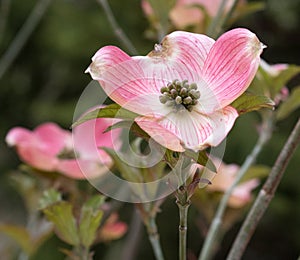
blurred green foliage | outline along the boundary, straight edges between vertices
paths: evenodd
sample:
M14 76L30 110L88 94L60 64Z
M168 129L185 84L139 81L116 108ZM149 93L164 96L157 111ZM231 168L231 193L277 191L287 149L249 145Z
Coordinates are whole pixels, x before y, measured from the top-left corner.
M0 136L0 202L1 206L0 221L23 224L26 214L21 199L12 187L10 177L11 171L16 168L19 162L13 150L6 147L4 140L7 131L14 126L19 125L31 128L45 121L54 121L67 128L72 124L73 112L80 95L91 79L84 72L96 50L105 45L111 44L124 48L117 40L100 5L94 0L54 0L29 40L5 75L0 80L0 109L1 113ZM294 259L299 255L300 241L300 195L299 186L300 180L299 167L300 153L298 149L288 168L276 196L250 244L244 259ZM268 47L263 54L263 58L270 63L284 63L299 64L300 50L300 0L266 0L266 9L236 22L234 26L244 26L255 32ZM111 7L120 25L142 55L151 50L154 42L146 38L144 33L148 26L147 21L142 13L139 0L109 0ZM251 150L257 138L256 126L260 119L257 113L253 112L238 119L226 142L225 162L242 163L246 156ZM0 3L9 2L6 24L0 39L0 59L28 16L36 2L32 0L24 1L13 0L9 1L2 0ZM178 214L174 200L170 199L164 203L162 212L158 217L158 225L161 229L161 240L168 259L175 259L174 245L178 243L176 236L177 220L173 216L170 222L169 217ZM258 159L258 163L272 166L299 115L299 109L290 116L277 124L274 135ZM35 259L62 259L63 255L56 249L62 244L52 237L48 247L40 249ZM189 235L190 250L198 252L201 239L196 227L195 214L192 209L190 215L191 231ZM152 252L144 234L144 238L139 248L139 256L145 259L152 259ZM224 250L215 259L223 259L237 230L233 229L225 238ZM287 85L291 91L299 82L299 75ZM99 255L103 256L107 246L103 245L96 250L97 259L105 259L98 257L97 252L103 251ZM125 204L123 214L127 217L132 208ZM111 246L121 246L117 242Z

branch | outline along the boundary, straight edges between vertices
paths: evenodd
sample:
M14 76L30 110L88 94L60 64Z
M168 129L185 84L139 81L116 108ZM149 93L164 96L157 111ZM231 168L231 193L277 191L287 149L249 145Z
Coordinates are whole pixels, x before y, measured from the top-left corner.
M216 244L218 235L219 234L222 221L229 199L232 193L235 188L247 171L255 162L258 155L266 143L270 138L272 131L272 115L267 113L267 118L265 118L262 124L261 133L257 142L252 151L248 156L243 164L240 169L235 179L233 184L231 186L225 193L221 200L214 218L210 227L202 249L198 260L205 260L210 259Z
M236 238L227 258L227 259L234 260L240 259L256 228L259 222L267 208L270 202L274 196L276 190L283 176L285 170L293 154L300 142L300 118L295 127L283 148L276 161L267 180L266 181L249 213L242 226Z
M108 0L97 0L98 2L102 7L107 17L116 36L123 45L124 43L124 45L132 55L137 55L138 53L136 49L132 43L121 28L118 24L107 1Z
M36 4L22 27L14 39L0 61L0 78L3 78L2 77L9 68L19 53L26 43L33 32L36 28L47 9L52 0L39 0Z

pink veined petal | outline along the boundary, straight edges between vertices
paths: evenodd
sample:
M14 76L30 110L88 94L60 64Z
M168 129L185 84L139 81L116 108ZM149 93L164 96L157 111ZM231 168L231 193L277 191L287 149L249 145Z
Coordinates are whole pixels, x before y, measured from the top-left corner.
M260 62L260 55L264 47L257 38L255 34L246 29L238 28L229 31L223 34L215 43L211 49L205 62L203 70L203 78L211 89L215 97L207 97L203 106L210 103L210 99L217 99L221 107L224 107L228 105L243 93L248 87L254 77Z
M154 115L150 117L143 117L145 116L137 117L134 121L158 143L167 148L174 151L182 152L185 150L182 145L180 139L173 133L160 124L160 120L163 120L161 116L156 116Z
M87 70L91 75L93 79L98 81L108 96L121 106L125 106L127 104L126 108L135 111L134 108L137 106L134 100L139 100L139 97L149 93L154 93L158 91L150 85L146 84L142 69L141 68L137 61L138 57L134 59L118 48L113 46L107 46L102 48L96 53L92 59L93 61ZM132 105L133 109L130 109Z
M171 113L167 116L163 117L159 116L147 117L141 117L135 120L139 126L160 144L172 150L182 152L187 148L195 150L202 150L209 146L216 146L225 138L232 127L235 120L238 116L237 111L233 108L228 106L222 110L217 111L210 115L204 115L195 111L190 112L185 110L179 112Z
M108 165L100 164L92 160L70 159L72 160L61 160L58 165L56 170L71 178L76 179L90 179L99 177L106 173L109 170Z
M50 154L54 156L56 155L66 147L70 141L71 133L59 127L57 124L53 123L45 123L35 128L35 129L33 133L36 137L41 149L45 151L45 153Z
M147 79L146 83L151 89L155 88L155 93L160 94L160 89L164 86L176 79L180 81L186 80L190 83L198 83L201 79L202 68L205 60L210 49L214 45L214 40L204 35L180 31L175 31L164 38L161 44L156 44L154 50L144 57L133 57L138 63L142 69L145 79Z
M22 127L15 127L11 129L6 136L6 143L10 146L17 146L24 142L32 142L33 139L32 132Z
M179 70L179 77L181 72L183 78L177 78L180 80L188 79L189 80L197 79L196 75L201 75L202 69L207 56L215 41L211 38L205 35L181 31L175 31L164 38L161 44L157 45L153 51L147 55L152 58L154 64L164 64L170 71L175 70ZM177 79L173 78L172 80Z
M205 59L209 50L215 41L207 36L184 32L175 32L166 36L161 45L156 45L155 50L149 53L146 57L140 56L130 57L122 51L116 47L110 46L100 49L93 58L93 62L87 70L95 80L98 80L107 94L117 103L132 111L145 115L156 112L152 109L161 106L159 101L160 89L164 86L176 79L183 80L188 80L190 83L199 81L202 67ZM184 49L189 49L189 53Z
M74 148L79 158L84 159L92 159L101 163L101 156L109 156L103 151L99 151L100 147L105 147L112 148L116 150L120 149L121 144L120 137L121 129L115 129L110 131L106 133L103 133L108 127L116 122L116 120L103 118L98 118L100 119L90 120L74 128L73 132L73 136Z
M18 155L19 155L20 159L29 165L41 170L48 171L53 171L57 163L57 160L55 156L50 153L47 149L45 150L44 144L41 142L35 133L24 128L20 127L15 127L9 131L6 137L6 142L11 146L16 146Z
M49 153L45 153L39 146L37 146L33 143L24 143L17 147L17 151L19 155L22 160L23 161L29 165L40 170L47 171L54 171L58 162L58 159L50 154Z

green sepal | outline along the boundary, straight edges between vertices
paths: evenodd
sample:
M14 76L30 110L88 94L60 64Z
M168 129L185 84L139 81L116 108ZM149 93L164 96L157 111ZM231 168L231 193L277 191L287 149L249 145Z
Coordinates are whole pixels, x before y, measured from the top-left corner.
M93 243L96 237L97 231L98 228L102 219L103 213L103 212L100 208L100 206L104 203L105 197L100 195L95 195L87 201L86 201L82 207L81 212L79 226L79 235L81 243L84 247L89 248Z
M282 120L286 118L287 116L300 107L300 86L294 88L290 95L279 107L276 114L276 119L278 120Z
M54 203L43 209L43 213L46 215L47 219L53 223L57 232L57 234L60 238L61 239L67 243L73 246L77 246L80 244L80 240L75 219L72 212L72 205L68 202L64 201L60 201L55 203Z
M150 138L148 134L143 130L141 129L137 123L132 120L122 120L108 127L104 132L108 132L114 129L122 128L126 128L131 130L136 136L143 138L147 140Z
M246 91L232 103L231 102L231 106L235 108L239 114L239 115L243 114L263 108L268 108L272 109L274 107L275 103L269 98L265 96L260 95L256 95Z
M209 160L209 158L206 151L204 150L196 152L191 150L186 150L185 153L186 156L191 158L197 163L207 168L213 172L217 172L217 170L214 164L210 158Z
M116 118L123 119L132 120L138 116L139 115L135 113L130 111L123 108L119 105L114 103L115 104L111 104L104 107L95 109L85 114L81 117L75 122L73 123L72 128L77 126L87 121L98 118Z

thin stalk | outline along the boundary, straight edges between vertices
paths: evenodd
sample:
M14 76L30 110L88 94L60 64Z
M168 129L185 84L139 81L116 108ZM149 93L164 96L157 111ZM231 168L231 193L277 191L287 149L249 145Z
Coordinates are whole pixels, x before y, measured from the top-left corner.
M52 0L41 0L37 2L37 3L30 14L22 27L12 42L7 50L4 54L0 61L0 78L3 78L2 77L9 68L19 53L26 43L33 32L36 28L44 14L48 8Z
M186 251L187 245L187 219L188 209L190 205L190 203L186 203L185 205L181 205L177 200L177 203L179 210L180 223L179 226L179 259L182 260L186 260L186 255L187 255Z
M147 229L150 242L152 246L155 257L158 260L162 260L164 259L160 243L160 240L157 227L155 220L155 217L149 217L149 223Z
M207 30L207 35L212 36L210 37L216 38L220 33L224 24L226 24L232 15L238 3L238 0L234 0L229 11L228 11L226 15L224 15L225 11L226 3L227 5L227 0L223 0L220 5L216 16L215 16Z
M237 260L241 258L245 249L251 238L259 222L267 208L270 202L274 196L276 190L283 176L285 170L293 154L300 142L300 118L297 123L288 139L280 153L273 167L269 176L266 181L249 213L242 226L236 238L227 258L231 260Z
M220 25L220 21L222 18L227 1L228 0L222 0L222 1L219 7L216 15L213 19L208 28L206 34L211 37L213 38L217 36L218 33L217 32Z
M144 203L142 204L136 204L137 207L140 213L145 226L147 230L148 237L152 247L155 257L156 260L164 260L163 252L161 247L159 234L157 226L156 221L157 208L158 204L148 203ZM159 203L161 202L157 202L155 203Z
M124 45L132 55L137 55L138 53L136 49L132 43L121 28L118 24L108 3L107 0L97 0L98 2L102 7L113 30L115 32L114 33L121 43L124 44Z
M83 247L85 246L79 246L75 248L74 247L75 255L74 259L85 260L91 260L90 254L89 252L89 248Z
M180 186L177 191L177 198L176 203L178 207L179 211L179 260L186 260L187 254L186 255L187 241L187 220L188 210L191 203L190 198L191 195L188 193L188 189L187 188L184 183L184 185Z
M141 218L137 211L135 209L134 211L130 225L129 231L126 237L121 255L120 254L120 259L123 260L128 260L135 259L136 254L139 247L139 242L141 237L142 223Z
M227 13L225 17L223 19L221 25L222 23L222 26L226 24L230 19L234 12L234 11L236 8L239 0L234 0L230 9Z
M258 155L264 146L270 138L273 129L272 116L270 113L265 118L262 124L261 133L259 136L258 140L251 153L250 153L241 167L233 183L225 193L221 200L217 210L214 218L210 227L199 257L199 260L206 260L211 259L216 243L219 234L222 221L229 199L233 191L242 178L250 167L250 166L254 164Z

